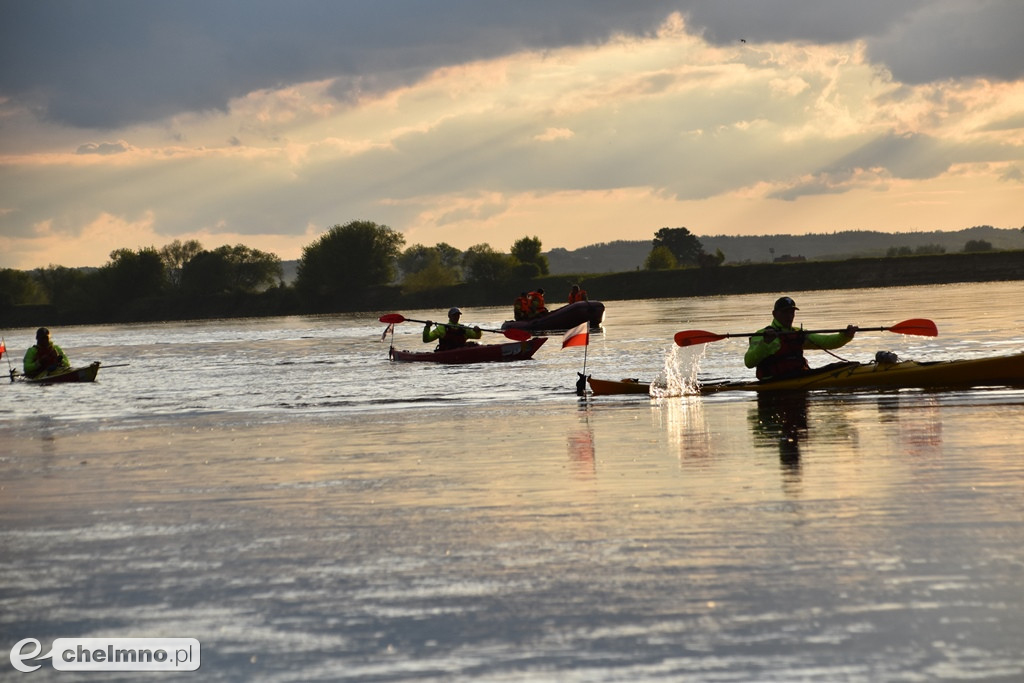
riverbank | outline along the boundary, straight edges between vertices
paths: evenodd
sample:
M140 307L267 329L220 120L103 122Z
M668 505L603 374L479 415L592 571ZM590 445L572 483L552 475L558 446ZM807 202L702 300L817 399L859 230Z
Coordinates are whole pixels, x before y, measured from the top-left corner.
M550 302L560 303L573 283L580 283L592 299L606 301L802 291L837 288L842 289L1024 280L1024 250L897 257L858 258L839 261L811 261L791 263L763 263L656 271L640 270L619 273L554 275L531 280L489 284L467 283L420 292L403 292L398 285L375 287L359 296L346 295L317 310L303 305L291 287L276 288L260 294L205 297L187 301L167 298L140 300L115 313L87 311L55 305L43 306L14 306L0 311L0 329L44 325L171 321L176 320L443 308L453 305L475 307L510 305L520 290L545 288Z

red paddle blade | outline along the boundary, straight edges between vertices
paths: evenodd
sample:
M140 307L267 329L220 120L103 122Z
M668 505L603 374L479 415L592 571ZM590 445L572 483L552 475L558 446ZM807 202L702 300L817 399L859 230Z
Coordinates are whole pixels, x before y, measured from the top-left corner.
M674 341L678 346L683 347L708 343L721 340L729 336L698 330L678 331L674 336Z
M909 319L896 324L886 329L892 332L903 334L925 336L937 336L938 332L936 324L932 321L928 319Z
M502 330L502 333L509 339L517 341L528 341L533 336L527 331L513 328L513 329Z
M400 314L394 313L382 315L379 319L380 322L390 324L395 324L404 322L406 318Z

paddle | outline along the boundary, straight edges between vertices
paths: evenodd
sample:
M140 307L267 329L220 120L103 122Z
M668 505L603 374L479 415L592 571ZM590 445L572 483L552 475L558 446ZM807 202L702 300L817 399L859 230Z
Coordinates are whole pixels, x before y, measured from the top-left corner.
M508 338L517 341L524 341L529 340L532 336L528 331L517 329L500 330L484 328L478 328L483 331L502 334ZM407 318L396 313L382 315L378 321L388 324L396 324L404 322L410 322L427 324L428 321ZM463 325L454 325L447 323L437 322L433 324L443 325L447 327L458 327L471 328L471 326Z
M902 334L925 336L937 336L938 331L934 322L927 319L909 319L888 327L858 328L858 331L887 331ZM745 333L719 334L700 330L678 331L674 336L675 343L679 346L683 347L713 342L733 337L745 337L760 336L761 332ZM800 330L799 332L807 334L845 332L845 329L815 330Z

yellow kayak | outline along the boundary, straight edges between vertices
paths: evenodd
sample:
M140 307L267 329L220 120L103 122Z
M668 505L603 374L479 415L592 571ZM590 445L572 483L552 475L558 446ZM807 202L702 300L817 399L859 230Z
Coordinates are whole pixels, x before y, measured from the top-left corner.
M707 394L725 391L794 391L893 388L915 388L954 389L978 386L1024 386L1024 353L988 358L924 362L910 360L893 362L852 363L838 363L784 378L761 381L704 383L699 385L700 393ZM633 394L649 394L651 385L634 379L608 380L589 378L588 382L594 395Z

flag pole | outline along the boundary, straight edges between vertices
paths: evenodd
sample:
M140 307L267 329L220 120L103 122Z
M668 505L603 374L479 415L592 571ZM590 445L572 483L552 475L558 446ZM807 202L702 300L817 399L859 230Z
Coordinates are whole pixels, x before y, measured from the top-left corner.
M583 396L586 392L586 366L589 341L589 322L584 322L566 331L563 337L562 346L563 349L569 346L573 346L584 345L584 358L583 373L577 373L579 378L576 384L577 394ZM578 340L582 340L582 344Z
M0 336L0 355L6 355L9 368L9 373L11 382L15 382L15 370L14 370L10 360L10 355L6 348L6 343L4 338Z

